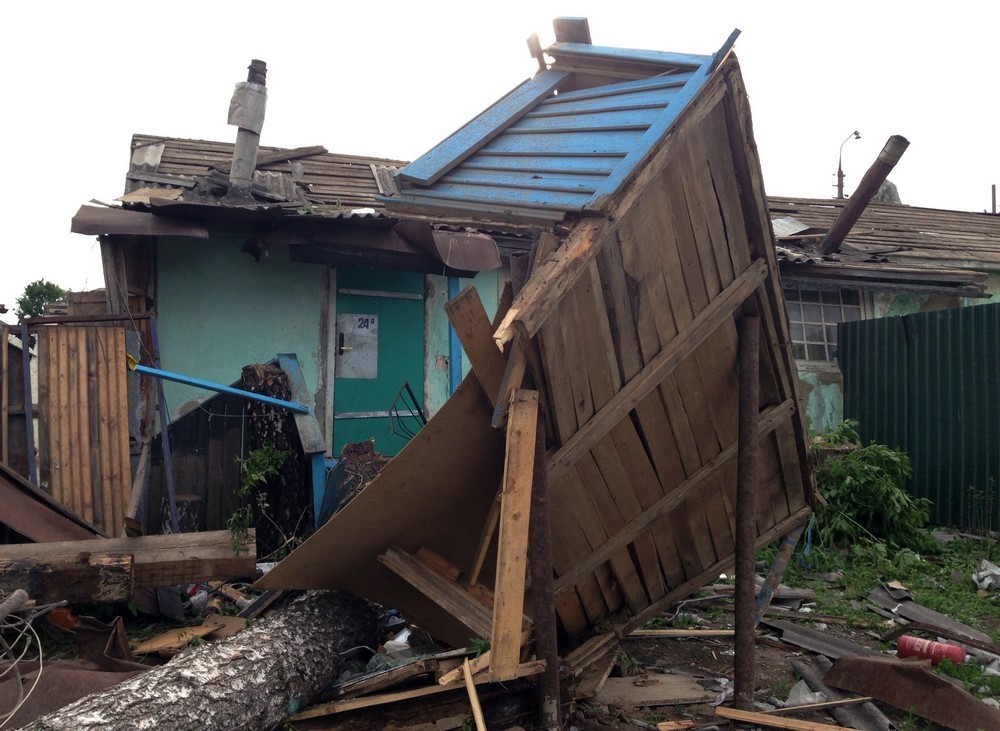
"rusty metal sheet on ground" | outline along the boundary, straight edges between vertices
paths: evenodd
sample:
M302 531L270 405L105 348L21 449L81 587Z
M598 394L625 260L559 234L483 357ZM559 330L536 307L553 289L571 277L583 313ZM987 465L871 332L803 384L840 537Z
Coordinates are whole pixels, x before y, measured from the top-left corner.
M891 592L883 586L876 586L869 595L870 600L899 616L914 622L919 622L943 627L955 632L961 633L982 643L991 643L992 639L987 635L946 615L923 606L912 600L904 590L896 590Z
M840 637L782 620L763 620L761 624L780 632L783 641L801 648L832 658L838 658L850 655L878 655L876 651Z
M859 657L855 656L838 659L823 680L834 687L873 697L905 711L909 711L956 731L981 731L987 729L1000 729L1000 711L983 703L974 696L933 673L930 661L909 661L880 657Z

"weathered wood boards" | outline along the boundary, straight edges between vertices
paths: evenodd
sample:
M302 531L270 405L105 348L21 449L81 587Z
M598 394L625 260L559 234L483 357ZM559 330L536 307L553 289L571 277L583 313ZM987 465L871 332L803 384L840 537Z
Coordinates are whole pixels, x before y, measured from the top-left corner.
M568 636L585 636L599 621L615 614L623 632L732 566L736 548L737 417L737 318L745 302L761 314L756 432L760 447L757 509L752 516L756 546L779 537L808 516L813 490L770 231L738 68L732 58L725 61L675 127L608 203L606 212L540 230L529 277L493 336L505 351L488 342L474 292L466 291L448 307L476 372L358 500L263 580L264 586L337 586L368 592L442 628L448 612L398 578L371 568L372 559L396 544L408 555L427 545L495 591L490 633L494 642L491 665L510 668L520 644L513 619L502 628L503 600L520 605L523 573L516 561L515 502L506 478L497 503L498 479L527 469L510 470L518 441L513 407L506 422L506 462L500 452L504 431L489 435L482 422L487 413L502 427L505 400L530 378L545 412L556 614ZM337 556L327 565L309 557Z
M13 567L22 561L27 568L31 563L68 566L78 563L89 564L91 555L116 556L132 556L131 571L135 587L155 587L231 578L253 576L255 572L256 552L252 531L248 545L239 553L234 552L231 531L215 531L194 533L27 544L0 545L0 560Z
M122 531L132 485L131 470L129 462L125 344L124 328L103 326L38 327L39 349L39 478L54 498L74 512L112 536Z

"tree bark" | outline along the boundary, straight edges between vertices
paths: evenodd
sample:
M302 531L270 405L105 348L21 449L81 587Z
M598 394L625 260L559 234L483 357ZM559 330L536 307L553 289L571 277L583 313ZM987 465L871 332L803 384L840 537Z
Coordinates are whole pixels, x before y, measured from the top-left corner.
M321 690L336 679L344 663L344 652L361 645L375 646L383 626L381 608L348 594L336 592L312 592L237 634L216 643L192 647L169 662L100 693L89 695L22 728L26 731L155 729L162 731L198 729L269 730L310 702Z

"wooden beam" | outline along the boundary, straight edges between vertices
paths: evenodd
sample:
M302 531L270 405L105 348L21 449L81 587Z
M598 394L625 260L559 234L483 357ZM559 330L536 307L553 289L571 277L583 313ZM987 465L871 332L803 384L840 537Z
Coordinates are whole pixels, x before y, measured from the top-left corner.
M490 667L491 677L496 680L508 680L515 677L520 657L527 561L529 523L536 434L538 422L538 399L536 391L518 390L513 393L508 421L504 473L501 500L497 566L492 624L490 636L492 657Z
M377 558L380 562L423 594L441 607L462 624L475 636L482 638L490 637L492 618L488 609L484 608L463 586L447 579L398 547L391 547Z
M122 529L122 537L126 537L129 521L135 521L137 516L143 492L145 491L148 468L150 462L149 455L150 446L148 442L144 442L142 446L139 457L136 472L132 484L129 502L126 509L125 520L126 525Z
M585 272L617 224L610 224L605 218L589 218L576 225L567 240L543 260L534 262L529 279L515 298L508 312L494 334L494 338L501 343L509 343L516 331L515 322L521 322L529 337L534 337L545 321Z
M468 658L465 658L463 662L463 669L464 681L472 709L476 725L477 731L487 731L486 725L482 709L475 686L473 675Z
M31 559L53 561L78 557L81 553L130 554L134 557L134 587L155 587L252 576L256 569L256 549L252 530L246 552L234 553L231 531L219 531L120 538L98 538L82 541L55 542L31 544L14 544L0 546L0 559L17 560Z
M693 491L717 475L737 454L738 442L734 442L708 462L693 475L665 495L622 529L556 580L555 589L557 593L573 586L616 553L624 548L655 522L672 511L691 495ZM758 433L761 437L771 432L783 421L791 416L795 408L794 400L788 400L761 413L758 425Z
M525 341L517 334L510 345L505 370L498 391L497 401L495 405L492 421L493 428L499 428L504 424L507 414L507 409L514 391L521 388L528 363L525 348Z
M730 708L719 707L715 709L716 715L723 718L776 728L787 729L794 731L830 731L830 728L839 729L843 727L828 724L794 719L783 718L779 716Z
M470 362L473 370L491 404L495 408L506 368L506 360L494 341L491 334L493 329L477 291L473 285L468 285L456 297L446 303L444 308L450 322L455 331Z
M293 715L286 720L293 722L369 707L413 699L464 688L462 679L463 668L459 666L457 680L444 685L432 685L420 687L414 689L339 701L313 706ZM540 661L532 661L519 665L517 678L529 677L544 672L544 663ZM475 674L473 683L480 685L492 682L488 674Z
M762 260L756 260L714 299L633 378L599 411L576 432L549 460L550 480L558 477L601 439L687 357L728 319L736 309L768 276L767 264Z
M74 555L62 555L47 559L26 558L20 559L0 558L0 593L9 594L19 588L25 590L36 603L43 604L65 601L72 603L108 603L129 601L133 593L133 557L129 554L115 554L81 551Z
M651 619L680 599L687 597L707 584L721 573L731 570L733 563L732 558L727 558L709 566L703 571L687 581L672 588L666 595L634 615L614 630L619 636L623 636L643 626ZM758 536L756 545L763 547L785 534L797 525L804 523L813 512L807 505Z

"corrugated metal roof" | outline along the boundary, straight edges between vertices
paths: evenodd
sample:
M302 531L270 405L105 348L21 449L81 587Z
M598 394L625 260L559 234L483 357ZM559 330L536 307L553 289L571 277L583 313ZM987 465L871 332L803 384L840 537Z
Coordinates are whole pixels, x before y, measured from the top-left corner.
M545 50L555 63L499 100L495 105L399 173L400 193L384 199L390 212L527 224L555 222L572 212L598 212L660 142L703 85L735 39L735 32L717 54L704 56L597 47L578 43L558 43Z

